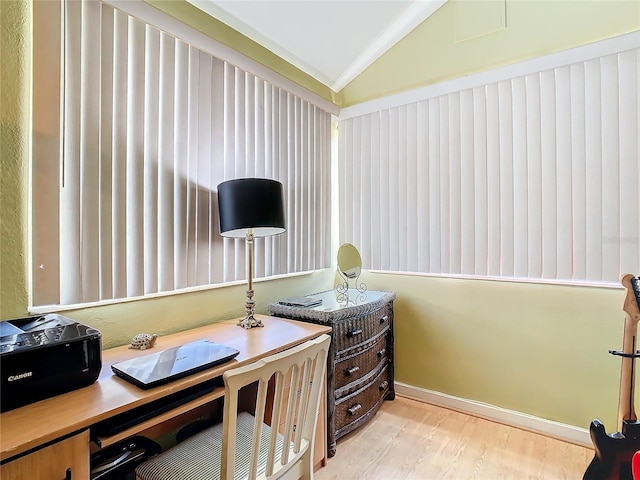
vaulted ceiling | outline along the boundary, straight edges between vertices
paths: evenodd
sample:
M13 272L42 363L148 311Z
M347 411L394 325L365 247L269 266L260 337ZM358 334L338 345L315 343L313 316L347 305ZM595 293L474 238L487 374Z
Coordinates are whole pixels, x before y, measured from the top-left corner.
M341 89L407 34L444 4L447 0L188 0L194 5L241 33L264 46L279 56L337 92Z

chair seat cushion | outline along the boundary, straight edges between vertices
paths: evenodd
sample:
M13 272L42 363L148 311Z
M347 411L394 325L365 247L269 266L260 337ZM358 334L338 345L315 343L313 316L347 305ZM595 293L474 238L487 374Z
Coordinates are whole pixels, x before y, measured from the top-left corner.
M198 433L137 467L135 471L138 478L142 480L208 480L220 478L222 434L223 430L221 423ZM237 421L235 470L234 479L248 478L254 424L255 420L254 416L246 412L238 414ZM265 472L271 427L262 423L261 442L258 463L258 475ZM283 437L278 434L276 448L276 461L280 460L280 454L282 450Z

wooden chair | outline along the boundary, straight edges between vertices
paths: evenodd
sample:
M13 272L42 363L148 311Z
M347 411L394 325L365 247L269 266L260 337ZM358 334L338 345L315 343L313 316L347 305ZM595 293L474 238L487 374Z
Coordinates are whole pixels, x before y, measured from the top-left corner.
M225 387L223 422L198 433L137 467L135 476L142 480L281 479L313 479L313 450L321 387L326 371L326 362L330 339L329 335L321 335L316 339L248 365L227 371L223 376ZM247 412L238 412L238 396L240 388L257 383L255 416ZM275 384L272 403L267 401L269 382L273 377ZM286 380L290 374L290 394L286 400ZM271 419L271 427L264 423L264 418Z

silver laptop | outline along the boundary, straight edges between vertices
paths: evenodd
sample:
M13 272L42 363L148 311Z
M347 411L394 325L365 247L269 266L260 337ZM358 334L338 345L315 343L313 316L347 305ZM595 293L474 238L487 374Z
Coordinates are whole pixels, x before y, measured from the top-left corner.
M151 353L128 360L113 364L111 368L114 374L132 383L141 388L146 389L166 383L212 367L226 362L236 357L240 352L230 347L206 340L199 340L176 347Z

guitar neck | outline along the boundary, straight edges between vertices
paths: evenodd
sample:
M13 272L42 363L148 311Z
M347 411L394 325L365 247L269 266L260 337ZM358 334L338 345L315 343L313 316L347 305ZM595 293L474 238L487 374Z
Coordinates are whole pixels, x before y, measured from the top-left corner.
M620 432L624 431L624 423L637 420L634 404L635 376L635 358L631 357L623 356L621 369L618 414L618 422L620 426ZM633 321L627 316L625 320L625 325L622 354L626 355L633 355L636 351L637 323Z
M631 275L626 275L622 277L621 283L627 290L623 307L626 314L624 329L620 386L618 417L620 427L620 431L624 431L625 422L633 422L637 421L634 403L635 377L635 357L637 353L637 327L640 320L640 279Z

